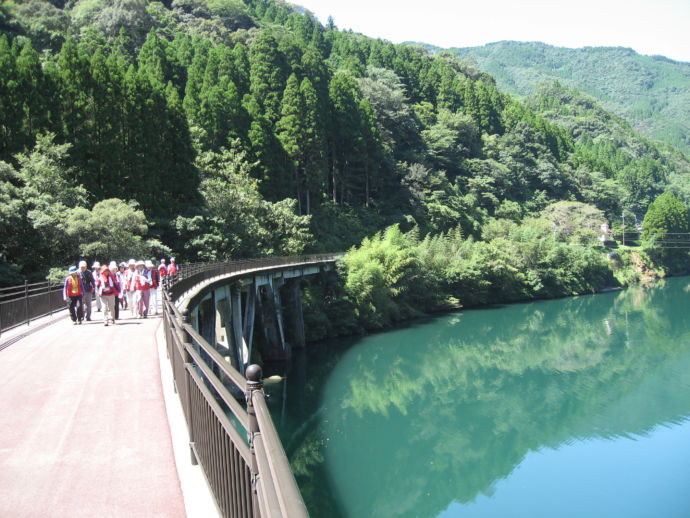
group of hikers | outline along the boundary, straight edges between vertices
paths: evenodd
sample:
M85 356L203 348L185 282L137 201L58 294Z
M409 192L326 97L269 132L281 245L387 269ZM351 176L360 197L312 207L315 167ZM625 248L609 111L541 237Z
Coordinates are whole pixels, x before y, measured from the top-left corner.
M63 290L63 299L69 306L70 317L74 325L82 324L83 320L91 321L92 309L94 298L97 312L102 312L104 325L114 324L120 317L120 309L129 309L131 317L147 318L149 314L158 314L158 300L162 300L161 290L166 278L174 279L178 272L178 267L173 256L167 266L164 258L157 267L149 260L138 260L130 259L127 263L122 262L118 264L114 261L102 265L98 262L94 262L90 270L84 260L80 261L78 266L69 267L69 274L65 280Z

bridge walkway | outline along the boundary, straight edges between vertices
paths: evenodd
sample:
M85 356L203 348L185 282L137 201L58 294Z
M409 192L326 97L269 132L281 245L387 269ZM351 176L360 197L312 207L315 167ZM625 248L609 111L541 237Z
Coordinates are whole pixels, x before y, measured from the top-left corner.
M176 468L161 384L158 348L155 337L161 318L133 319L124 311L118 324L106 327L95 320L76 327L66 318L28 335L0 352L0 489L0 516L17 518L172 517L185 517L184 501Z

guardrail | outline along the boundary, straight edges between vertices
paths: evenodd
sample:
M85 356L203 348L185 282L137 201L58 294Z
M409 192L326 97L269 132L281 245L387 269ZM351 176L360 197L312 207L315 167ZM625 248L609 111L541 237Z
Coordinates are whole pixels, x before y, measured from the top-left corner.
M37 283L29 283L0 289L0 335L5 331L23 324L29 324L32 320L49 315L66 307L62 297L62 285L46 281Z
M308 514L266 404L260 366L250 365L246 371L246 379L224 359L225 358L190 325L187 311L180 312L175 303L177 298L201 282L222 275L297 264L325 262L335 260L340 255L325 254L297 257L270 258L230 263L193 264L183 266L175 277L171 279L163 296L163 316L168 356L171 362L175 387L180 398L189 433L192 462L200 464L222 517L261 518L307 518Z

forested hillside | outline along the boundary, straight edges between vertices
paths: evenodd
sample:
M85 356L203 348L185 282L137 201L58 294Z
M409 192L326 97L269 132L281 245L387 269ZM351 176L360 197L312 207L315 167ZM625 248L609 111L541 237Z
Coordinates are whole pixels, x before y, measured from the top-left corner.
M173 251L181 261L226 259L260 255L343 250L386 226L396 224L419 235L451 233L458 239L482 239L483 228L492 221L518 222L537 215L561 199L586 203L613 224L624 210L642 217L650 200L669 187L688 199L689 161L639 136L628 124L577 93L554 84L523 102L498 89L493 78L449 53L434 55L419 46L396 45L320 24L305 10L275 0L73 1L17 0L0 4L0 280L4 283L45 275L49 267L64 266L80 256L123 259L134 254L150 257Z
M496 80L499 87L508 92L525 96L533 94L541 83L557 81L590 95L598 100L607 109L629 120L637 130L645 135L673 145L680 148L686 152L690 151L690 63L677 62L660 56L647 56L638 54L629 48L589 47L574 49L556 47L536 42L501 41L480 47L451 49L457 56L474 59L479 68L491 74Z

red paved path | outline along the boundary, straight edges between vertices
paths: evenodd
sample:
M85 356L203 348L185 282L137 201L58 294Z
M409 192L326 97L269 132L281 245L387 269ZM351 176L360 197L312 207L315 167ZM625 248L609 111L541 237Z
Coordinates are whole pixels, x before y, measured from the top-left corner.
M48 518L185 517L184 504L175 465L163 397L155 335L160 318L130 319L127 311L116 326L105 327L99 322L88 322L75 327L67 318L28 336L0 352L0 518Z

